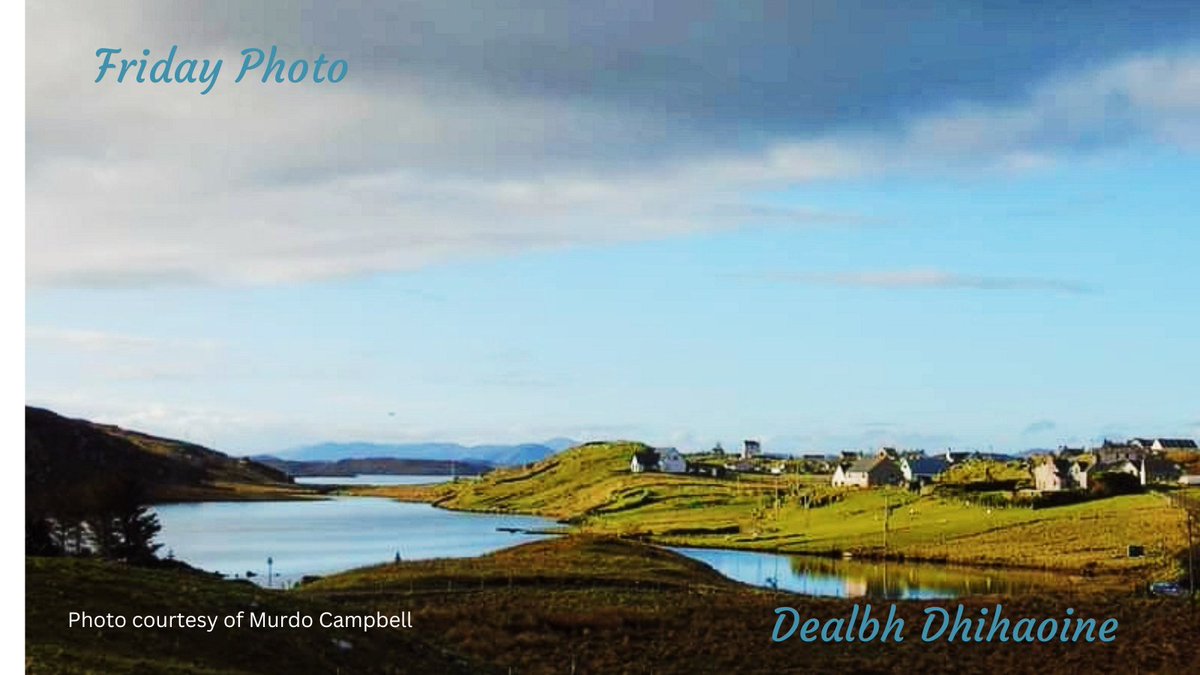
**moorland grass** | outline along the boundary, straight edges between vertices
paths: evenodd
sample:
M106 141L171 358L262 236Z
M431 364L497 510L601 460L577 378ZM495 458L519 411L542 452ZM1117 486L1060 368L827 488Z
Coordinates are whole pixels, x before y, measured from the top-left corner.
M1117 618L1120 628L1113 644L971 644L919 641L924 608L936 606L954 609L958 601L896 602L897 613L907 623L905 642L888 644L771 642L776 606L794 607L804 618L848 617L855 600L805 597L746 587L713 576L682 557L629 541L570 535L475 559L386 565L329 577L299 590L300 595L363 611L412 610L417 628L443 637L449 647L509 672L535 675L557 673L639 673L944 672L976 673L1137 672L1197 672L1193 648L1200 622L1184 601L1151 599L1126 595L1064 594L1012 597L979 597L962 600L970 615L1002 603L1006 617L1061 617L1069 606L1080 617ZM877 612L891 603L874 602Z
M26 671L32 673L275 673L333 672L354 673L466 673L491 672L482 664L469 661L430 641L435 635L393 631L369 632L315 628L264 630L218 628L212 632L184 629L87 628L67 626L70 611L98 614L148 615L186 614L225 615L244 610L275 614L308 613L316 616L329 605L299 595L268 591L243 582L223 581L204 574L174 569L148 569L90 559L27 557L26 562Z

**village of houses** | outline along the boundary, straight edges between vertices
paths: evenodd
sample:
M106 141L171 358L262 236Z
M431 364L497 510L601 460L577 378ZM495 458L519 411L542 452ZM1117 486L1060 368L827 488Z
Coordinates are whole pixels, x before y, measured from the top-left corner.
M898 450L887 446L868 453L846 451L835 457L809 454L799 456L764 453L760 441L745 440L740 453L729 455L718 445L708 452L684 454L672 447L647 449L635 453L629 462L632 473L655 472L725 477L737 474L829 474L831 486L867 488L886 486L906 486L917 488L933 483L953 467L967 462L984 460L1025 467L1029 472L1029 488L1039 492L1085 491L1089 489L1089 479L1103 474L1127 474L1141 486L1156 485L1200 486L1200 450L1194 440L1175 438L1133 438L1123 442L1106 440L1094 448L1061 447L1055 452L1033 451L1022 456L952 450L931 454L918 450ZM1169 458L1181 456L1189 457L1193 460L1183 465Z

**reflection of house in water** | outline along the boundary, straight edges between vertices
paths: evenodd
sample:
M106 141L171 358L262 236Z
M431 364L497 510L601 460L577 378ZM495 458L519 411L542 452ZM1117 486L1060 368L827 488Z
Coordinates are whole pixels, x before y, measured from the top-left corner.
M817 595L830 595L839 597L898 600L943 599L985 594L1011 594L1062 588L1064 577L1051 573L1018 570L999 572L958 566L923 563L889 563L804 556L791 556L790 576L776 577L775 581L781 589Z
M885 563L825 557L716 549L682 549L675 550L709 565L722 574L737 581L811 596L897 600L906 599L946 599L974 595L1008 595L1058 592L1073 583L1083 583L1082 579L1049 572L1018 570L997 571L958 566L923 563Z
M846 578L843 585L844 591L844 597L849 598L861 598L867 596L869 584L866 578Z

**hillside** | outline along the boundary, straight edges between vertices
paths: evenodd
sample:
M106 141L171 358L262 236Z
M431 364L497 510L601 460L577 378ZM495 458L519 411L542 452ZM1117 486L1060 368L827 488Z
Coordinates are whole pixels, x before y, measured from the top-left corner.
M298 589L301 594L359 593L385 587L401 587L411 591L436 591L457 587L475 589L491 587L602 586L645 586L658 588L727 589L743 587L718 573L705 564L659 547L624 539L578 535L551 538L522 544L474 558L443 558L361 568L321 578Z
M72 610L89 614L219 616L235 615L242 610L278 616L298 613L316 618L322 612L340 609L331 604L179 570L152 570L93 560L30 557L25 560L26 598L25 637L26 673L180 673L230 674L302 672L387 673L494 673L483 664L466 660L428 642L439 636L428 631L328 629L259 629L218 627L212 631L185 628L144 630L131 627L98 629L67 626L67 616Z
M1071 593L1003 597L983 596L959 600L895 602L895 611L906 623L903 641L884 644L792 640L770 643L778 606L794 607L801 617L846 620L860 599L814 598L740 586L681 556L624 539L571 536L526 544L479 558L412 562L377 566L326 577L296 591L304 597L368 611L401 607L413 611L416 624L454 649L510 673L560 675L571 672L640 675L647 673L900 673L1195 672L1191 647L1200 624L1185 602ZM982 644L919 639L926 606L942 606L953 612L960 601L970 618L1002 601L1005 617L1060 617L1068 610L1080 617L1115 617L1120 623L1119 639L1115 644Z
M551 517L574 525L578 531L642 537L662 544L918 560L1124 574L1172 574L1179 566L1186 543L1183 512L1160 493L1126 495L1049 508L1002 507L939 494L920 495L903 489L861 490L829 487L827 477L745 475L724 479L654 473L631 474L627 461L642 444L623 442L581 445L524 469L499 470L478 480L421 488L376 488L370 494L425 501L450 509L523 513ZM1126 548L1130 543L1146 546L1145 557L1128 558Z
M499 470L474 481L467 481L442 487L435 503L446 508L485 511L507 511L536 514L576 522L656 505L662 508L690 508L711 499L722 499L731 483L698 476L630 472L629 461L635 451L646 449L646 445L633 442L588 443L568 450L526 468ZM729 522L696 524L701 532L731 527Z
M237 459L203 446L78 419L69 419L48 410L26 406L25 463L27 501L51 503L66 499L98 481L135 480L144 487L152 501L183 501L213 499L283 498L301 495L303 491L282 472L246 459Z

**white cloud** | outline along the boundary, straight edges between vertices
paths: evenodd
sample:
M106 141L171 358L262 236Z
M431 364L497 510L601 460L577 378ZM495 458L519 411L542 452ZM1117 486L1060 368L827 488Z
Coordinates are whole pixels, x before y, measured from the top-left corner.
M93 84L89 55L60 45L137 44L149 21L136 13L68 11L52 4L29 8L30 35L59 38L31 40L29 51L27 202L27 273L30 283L78 285L177 283L272 284L408 269L450 260L536 249L644 239L763 223L762 211L746 196L815 180L847 179L898 171L1024 171L1044 167L1080 152L1117 148L1137 139L1200 149L1200 57L1194 52L1140 55L1045 80L1021 103L988 108L965 101L887 132L823 132L808 138L774 138L758 146L700 145L688 152L648 153L677 124L668 115L564 99L499 94L462 81L397 74L386 82L348 82L332 87L231 84L232 72L208 95L169 85ZM855 216L799 211L774 216L786 224L840 223ZM238 54L220 35L192 45L206 54Z
M91 330L66 329L40 326L29 326L26 330L26 341L54 348L93 352L169 350L176 351L180 349L211 352L220 346L215 342L206 340L164 339L143 336Z

